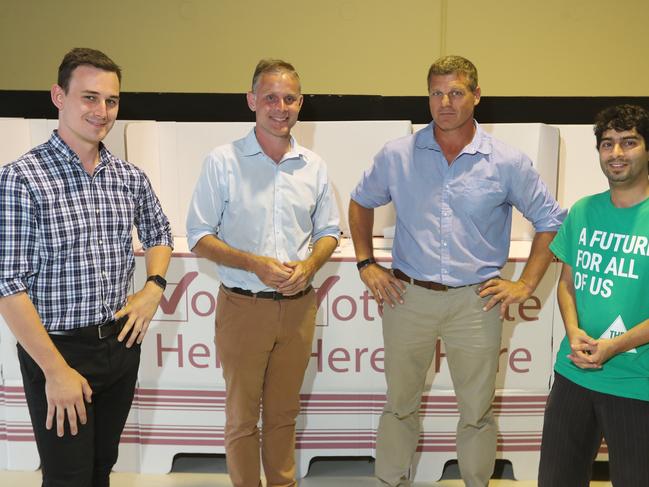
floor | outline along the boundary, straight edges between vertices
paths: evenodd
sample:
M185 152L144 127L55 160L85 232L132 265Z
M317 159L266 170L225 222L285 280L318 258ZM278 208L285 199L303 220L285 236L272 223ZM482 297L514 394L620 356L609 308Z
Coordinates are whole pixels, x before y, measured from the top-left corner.
M172 473L165 475L156 475L125 473L114 473L111 477L111 487L230 487L231 485L225 472L225 463L222 456L203 456L180 457L175 460ZM300 487L377 487L372 475L373 465L372 459L316 459L311 465L308 475L299 483ZM40 487L40 472L26 472L0 471L0 486ZM490 482L490 487L536 487L536 481L517 481L512 478L510 465L504 463L496 466L496 478ZM456 464L452 463L445 470L441 481L435 482L417 482L413 487L463 487L463 482L459 478ZM611 482L602 479L607 479L607 464L598 462L595 469L595 477L601 480L591 482L591 487L611 487Z

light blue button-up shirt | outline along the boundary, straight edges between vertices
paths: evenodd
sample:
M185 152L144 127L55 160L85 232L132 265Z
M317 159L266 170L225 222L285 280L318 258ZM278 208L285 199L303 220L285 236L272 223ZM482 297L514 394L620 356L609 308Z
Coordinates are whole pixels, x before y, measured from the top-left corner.
M415 134L389 142L384 146L351 195L352 199L363 207L374 208L393 201L397 214L393 252L393 265L413 278L456 286L478 283L497 276L506 262L509 251L513 205L533 224L537 232L558 230L566 212L560 208L526 155L485 133L477 123L474 138L449 166L435 138L432 123Z
M340 234L338 211L324 161L314 153L291 140L291 149L278 164L265 154L258 143L253 129L246 137L213 150L206 158L190 204L186 223L189 248L193 248L202 237L212 234L234 248L255 254L275 258L282 262L303 260L308 256L308 244L328 235L338 239ZM219 277L225 286L242 288L255 292L273 290L260 281L254 273L217 264Z

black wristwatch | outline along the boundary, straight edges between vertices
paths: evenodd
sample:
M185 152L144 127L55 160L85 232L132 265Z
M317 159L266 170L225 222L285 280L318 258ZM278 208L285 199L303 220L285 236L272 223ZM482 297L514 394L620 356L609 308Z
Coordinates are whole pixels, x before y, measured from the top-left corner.
M369 258L356 263L357 268L359 271L368 266L368 265L375 264L376 260L372 257Z
M147 278L146 282L152 281L157 285L164 291L166 288L167 282L162 276L158 275L152 275Z

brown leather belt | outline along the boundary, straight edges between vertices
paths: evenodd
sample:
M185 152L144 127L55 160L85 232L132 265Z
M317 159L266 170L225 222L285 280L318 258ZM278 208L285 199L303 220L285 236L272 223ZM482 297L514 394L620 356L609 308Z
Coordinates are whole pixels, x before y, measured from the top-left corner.
M469 285L457 286L450 286L439 283L432 281L424 281L413 279L403 272L398 269L393 269L393 275L399 279L408 283L431 290L438 291L447 291L450 289L455 289L465 287Z
M291 295L284 295L278 292L272 291L252 292L252 291L236 287L228 287L224 285L223 286L225 289L236 294L264 299L280 300L287 299L296 299L306 295L312 290L312 286L310 285L303 290L295 294Z

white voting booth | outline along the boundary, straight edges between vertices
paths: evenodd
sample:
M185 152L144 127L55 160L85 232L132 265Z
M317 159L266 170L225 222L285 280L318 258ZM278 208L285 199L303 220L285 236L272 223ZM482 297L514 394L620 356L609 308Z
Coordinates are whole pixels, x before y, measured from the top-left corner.
M147 472L168 472L177 453L223 453L224 385L213 341L214 318L218 280L213 264L190 253L186 243L184 221L190 197L205 156L213 147L246 135L252 123L206 123L134 122L117 124L106 143L111 150L143 168L149 176L172 223L176 246L168 274L169 285L144 343L140 375L133 408L124 432L117 469ZM345 238L329 263L318 273L315 283L319 304L316 338L302 393L302 412L298 420L297 455L300 475L306 475L310 459L320 456L373 456L378 421L385 398L380 311L358 278L351 242ZM498 445L499 457L512 461L516 478L529 479L536 477L543 411L551 377L553 356L553 327L561 333L561 323L555 309L555 287L558 265L553 263L534 296L519 305L511 306L505 320L495 408L499 428ZM410 133L413 128L409 121L361 122L300 122L293 133L301 144L319 153L326 160L340 207L342 226L347 231L346 215L349 193L384 142ZM434 480L440 477L444 463L455 458L455 426L458 414L442 345L428 377L429 389L424 396L421 411L423 428L414 475L417 480ZM39 465L27 412L15 352L15 341L4 324L0 329L0 364L3 373L0 388L0 469L34 469ZM484 128L528 153L551 190L557 189L559 130L540 124L495 124ZM3 163L47 138L56 121L0 120L0 137L12 133L13 147L0 143ZM510 259L503 273L510 279L520 274L529 251L531 234L525 221L515 223ZM378 236L395 221L390 207L378 212L374 232ZM391 239L376 238L376 255L389 266ZM143 256L138 254L134 287L139 288L145 280ZM11 132L2 129L11 124Z

